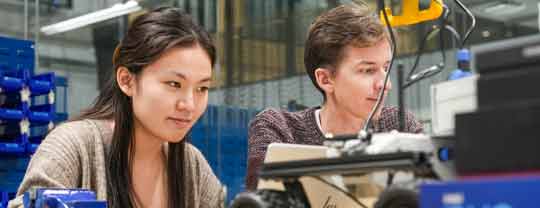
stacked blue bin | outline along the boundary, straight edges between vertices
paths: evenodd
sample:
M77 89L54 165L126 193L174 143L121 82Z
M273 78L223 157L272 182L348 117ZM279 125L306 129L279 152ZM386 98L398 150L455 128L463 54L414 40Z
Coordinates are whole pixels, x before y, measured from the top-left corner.
M29 93L23 93L24 89L34 67L34 47L32 42L5 38L0 37L0 120L3 130L0 136L0 153L9 154L24 154L26 146L25 145L28 135L25 128L25 122L23 122L26 116L25 114L29 107L28 100L24 100Z
M105 201L97 200L97 196L93 191L85 189L73 189L51 188L39 188L35 190L24 193L23 200L24 208L107 208L107 202Z
M214 106L210 105L205 113L194 126L191 133L191 143L197 147L203 154L208 161L214 172L218 176L220 180L227 188L227 202L230 202L236 194L241 192L245 189L244 184L247 162L247 153L248 126L249 122L259 111L251 109L236 108L225 106Z
M7 206L7 193L2 191L0 191L0 208L6 208Z
M29 155L33 154L35 150L48 131L53 127L55 122L59 121L56 115L56 83L57 77L52 73L47 73L38 75L34 75L33 71L34 67L34 43L30 41L0 37L0 188L2 203L7 203L7 200L13 197L26 170L29 159Z
M23 155L33 152L41 140L45 131L40 129L51 129L55 120L56 113L55 106L55 82L56 78L53 72L39 75L33 75L34 59L34 44L30 41L12 39L0 37L0 122L3 127L3 131L0 135L0 154L5 155ZM38 136L36 132L40 132Z
M32 103L27 114L30 125L30 131L27 146L27 153L33 154L45 136L48 130L52 129L56 120L56 83L55 85L56 78L53 72L34 76L28 81L28 88L30 92L31 102Z

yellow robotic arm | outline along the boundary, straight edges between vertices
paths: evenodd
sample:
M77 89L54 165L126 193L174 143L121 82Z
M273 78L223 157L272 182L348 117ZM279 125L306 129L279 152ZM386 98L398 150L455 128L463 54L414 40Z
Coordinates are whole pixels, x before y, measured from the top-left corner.
M416 24L425 21L432 20L438 18L442 14L443 10L443 0L432 0L428 9L422 10L419 9L419 0L403 0L402 15L398 16L394 16L392 13L391 8L387 7L384 8L388 16L388 19L392 27ZM381 10L380 15L381 21L386 24L383 14Z

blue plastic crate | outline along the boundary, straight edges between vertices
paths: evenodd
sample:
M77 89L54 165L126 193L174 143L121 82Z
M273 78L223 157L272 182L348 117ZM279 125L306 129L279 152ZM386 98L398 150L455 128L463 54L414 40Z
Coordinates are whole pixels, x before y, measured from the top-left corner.
M0 73L0 86L3 91L11 92L18 91L22 89L24 85L24 79L16 77L7 76Z
M0 104L0 120L16 121L20 121L25 117L25 113L28 109L28 102L23 101L18 93L4 93L0 95L2 97L2 101Z
M106 201L97 201L95 193L89 190L81 189L37 189L35 195L35 199L32 199L32 194L28 193L25 193L23 200L25 208L46 208L44 207L53 208L106 208L107 206Z
M24 155L26 151L26 144L27 136L23 135L21 135L18 137L13 139L11 138L7 139L3 138L0 138L0 156L3 155L12 155L17 156Z
M6 208L7 206L8 199L7 192L0 191L0 208Z
M4 200L3 204L1 203L0 202L0 207L4 206L4 208L7 208L8 202L13 199L14 199L17 193L15 192L10 192L4 191L3 194L4 196L0 196L0 200L3 197L4 197L3 201ZM2 193L1 191L0 194Z
M16 109L0 108L0 119L9 120L13 120L18 121L22 120L25 116L24 110L22 109Z
M472 179L468 180L425 184L421 185L420 190L420 207L425 208L508 208L512 207L527 208L535 208L539 207L540 201L539 194L540 196L540 176L522 176L520 177L509 177L478 179Z
M7 70L27 70L32 71L34 68L34 56L35 52L34 48L34 44L32 41L22 40L12 38L0 37L0 70L6 71Z
M47 72L49 73L44 73L39 75L33 76L28 80L28 86L30 90L32 96L42 95L47 94L55 91L56 87L55 83L56 79L54 72Z
M35 123L47 124L55 121L56 119L56 115L55 108L54 104L44 104L42 105L38 105L30 106L28 113L27 111L27 116L30 121L30 122Z

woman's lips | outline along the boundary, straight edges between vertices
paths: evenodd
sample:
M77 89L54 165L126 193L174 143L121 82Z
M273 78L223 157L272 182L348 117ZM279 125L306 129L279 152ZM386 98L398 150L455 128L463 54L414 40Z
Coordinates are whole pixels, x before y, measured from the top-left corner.
M180 118L169 117L168 120L172 122L176 127L180 128L184 128L189 127L189 126L191 122L191 120L190 119Z

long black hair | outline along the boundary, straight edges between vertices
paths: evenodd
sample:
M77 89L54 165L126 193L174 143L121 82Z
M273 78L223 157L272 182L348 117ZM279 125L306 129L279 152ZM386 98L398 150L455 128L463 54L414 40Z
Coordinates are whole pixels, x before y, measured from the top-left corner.
M216 52L214 44L208 33L201 27L195 23L191 17L177 8L162 7L143 14L134 20L127 33L115 50L113 58L113 72L94 103L89 109L85 111L75 120L86 119L98 119L115 120L114 131L111 145L106 157L107 163L106 169L108 202L109 208L133 208L137 199L133 189L132 172L132 157L135 149L134 130L134 118L131 99L123 93L116 81L116 71L121 67L125 67L135 76L139 75L145 67L155 61L167 50L174 47L190 47L198 44L209 55L213 67L215 60ZM178 143L169 143L167 164L168 198L168 208L189 207L185 202L184 158L185 138Z

